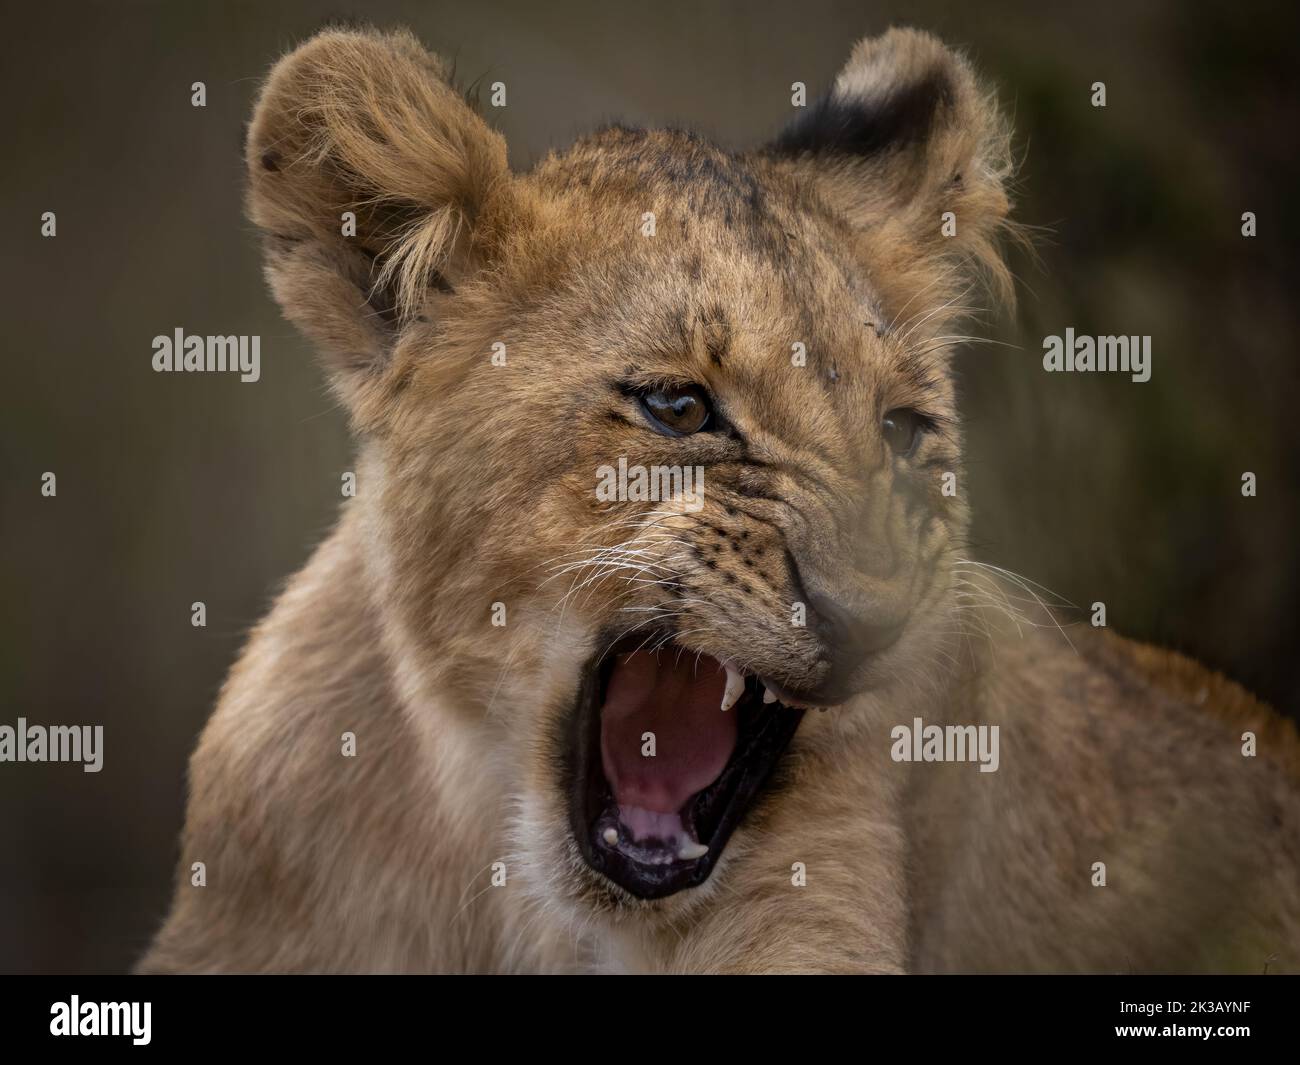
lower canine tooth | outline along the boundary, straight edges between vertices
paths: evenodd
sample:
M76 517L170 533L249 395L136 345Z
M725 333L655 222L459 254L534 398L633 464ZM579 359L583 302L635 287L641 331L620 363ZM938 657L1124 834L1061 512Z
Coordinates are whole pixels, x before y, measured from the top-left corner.
M688 841L681 844L677 854L678 859L684 861L689 861L694 860L702 856L708 852L708 847L702 844Z
M603 835L604 842L608 845L612 846L618 843L619 837L618 831L614 827L609 827L604 830Z
M725 666L726 672L726 684L721 703L721 710L726 713L739 699L744 690L745 685L743 675L728 662Z
M765 687L764 689L763 702L765 704L770 704L777 701L776 695L771 691Z

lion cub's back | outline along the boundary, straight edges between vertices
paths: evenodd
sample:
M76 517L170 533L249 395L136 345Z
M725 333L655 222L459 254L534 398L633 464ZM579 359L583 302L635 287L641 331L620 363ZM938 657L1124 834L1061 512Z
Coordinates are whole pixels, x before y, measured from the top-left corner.
M972 766L935 766L917 782L915 812L919 866L914 927L918 968L1080 971L1300 969L1300 746L1294 725L1226 679L1179 655L1078 626L1065 633L1047 627L999 638L987 682L968 711L970 722L1000 725L1000 766L994 774L971 773Z

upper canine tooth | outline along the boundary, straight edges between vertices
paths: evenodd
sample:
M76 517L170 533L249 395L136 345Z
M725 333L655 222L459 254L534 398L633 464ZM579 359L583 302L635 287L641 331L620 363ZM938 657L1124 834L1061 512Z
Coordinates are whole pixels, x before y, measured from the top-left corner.
M743 676L732 664L726 662L726 685L721 702L721 711L726 712L738 701L744 690L745 684Z
M777 696L769 689L764 686L763 704L770 704L777 701Z

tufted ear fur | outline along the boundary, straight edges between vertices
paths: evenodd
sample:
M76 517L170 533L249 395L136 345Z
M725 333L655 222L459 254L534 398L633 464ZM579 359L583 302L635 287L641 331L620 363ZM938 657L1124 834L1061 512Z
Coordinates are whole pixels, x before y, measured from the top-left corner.
M968 62L928 33L896 29L857 44L830 92L800 115L765 151L814 187L823 201L840 214L854 231L859 254L888 309L896 315L924 293L927 307L960 301L974 279L984 280L998 297L1010 302L1013 285L1000 251L1000 236L1010 228L1005 184L1011 174L1009 135L993 97L981 89Z
M331 30L314 37L277 62L258 98L247 141L248 215L266 234L266 268L271 287L285 314L320 346L339 390L347 397L365 376L381 370L404 324L422 312L432 292L449 291L490 257L493 241L484 216L510 185L505 143L450 86L444 64L408 33ZM351 232L345 212L355 212L355 233Z

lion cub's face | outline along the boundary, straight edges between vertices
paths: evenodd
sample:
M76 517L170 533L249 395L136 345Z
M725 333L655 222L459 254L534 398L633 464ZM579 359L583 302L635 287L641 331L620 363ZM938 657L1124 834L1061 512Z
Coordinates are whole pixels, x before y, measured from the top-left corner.
M946 356L971 267L999 272L991 242L1007 208L999 186L1005 140L964 63L926 36L896 32L859 45L831 94L766 150L735 156L681 133L604 130L519 177L507 171L501 142L447 89L437 64L409 38L330 33L283 60L265 89L249 142L252 216L269 231L269 274L287 312L324 345L365 444L361 505L372 533L377 604L384 612L416 714L428 693L488 729L510 773L517 846L538 879L588 900L657 899L704 883L800 728L805 711L921 682L947 654L953 631L951 561L964 529L958 432ZM357 212L357 237L340 236L332 218L347 208Z

